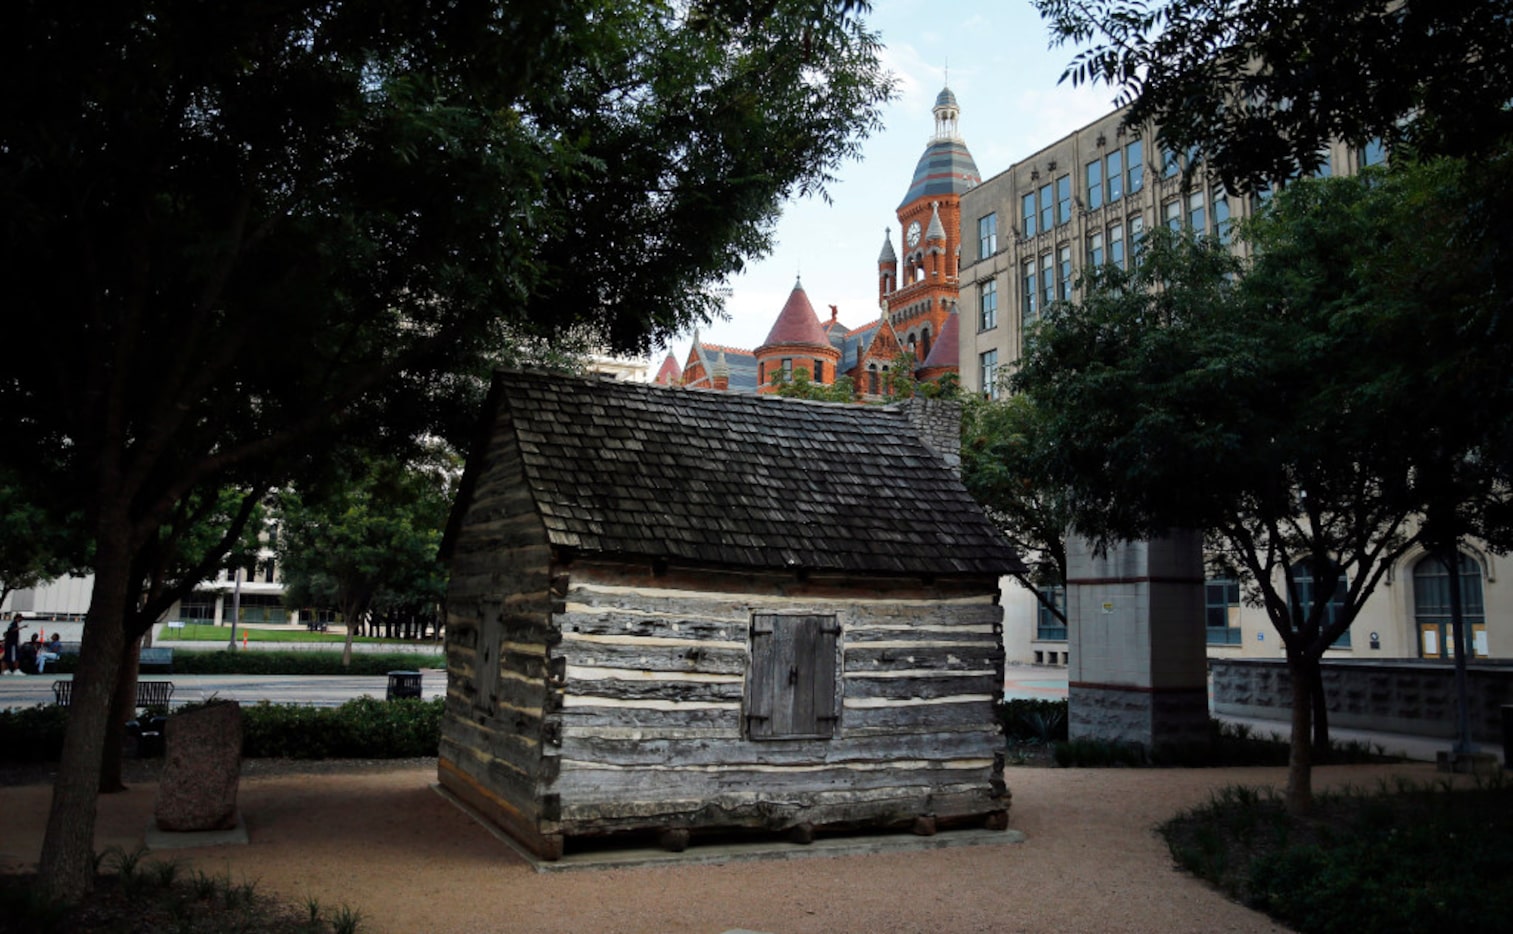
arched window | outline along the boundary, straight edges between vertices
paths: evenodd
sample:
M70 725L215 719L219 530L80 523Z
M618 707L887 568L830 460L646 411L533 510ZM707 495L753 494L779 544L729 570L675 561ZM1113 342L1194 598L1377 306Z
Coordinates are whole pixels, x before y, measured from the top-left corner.
M925 327L922 332L920 339L920 350L918 359L921 364L929 356L931 344L929 327Z
M1453 658L1449 573L1438 557L1428 556L1417 562L1413 570L1414 608L1420 658ZM1458 571L1462 612L1468 657L1486 657L1487 651L1481 565L1476 559L1462 552Z
M878 373L876 363L869 364L867 375L867 392L872 395L877 395L879 390L878 383Z
M1301 608L1304 619L1310 610L1314 600L1315 576L1311 559L1305 559L1293 565L1292 573L1296 591L1297 606ZM1334 623L1345 610L1348 588L1348 584L1345 574L1341 572L1333 594L1328 601L1321 627L1326 629ZM1336 639L1331 648L1347 648L1351 645L1349 628Z

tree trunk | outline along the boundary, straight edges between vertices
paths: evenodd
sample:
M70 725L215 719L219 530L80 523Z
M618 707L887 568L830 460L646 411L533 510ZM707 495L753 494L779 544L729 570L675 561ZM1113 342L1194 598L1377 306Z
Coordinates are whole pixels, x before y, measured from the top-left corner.
M1294 653L1289 647L1288 664L1292 689L1291 729L1288 779L1285 798L1288 813L1297 816L1307 815L1312 809L1310 720L1313 673L1310 669L1318 666L1318 660Z
M126 598L131 567L129 529L124 520L100 521L94 562L95 580L83 634L67 726L39 864L40 881L48 896L72 902L81 899L93 886L95 872L94 849L97 797L100 785L101 749L107 738L111 705L125 643Z
M122 775L122 748L126 723L134 716L139 667L140 641L123 646L112 702L105 741L101 749L101 767L100 790L102 794L116 793L127 790Z
M1312 763L1323 764L1329 762L1330 746L1327 701L1322 679L1322 663L1313 664L1310 686L1312 701Z
M1441 562L1448 573L1454 668L1454 679L1457 701L1457 732L1453 752L1459 755L1469 755L1472 750L1470 736L1468 679L1467 668L1467 651L1461 589L1460 561L1458 540L1452 539L1447 553L1441 555Z

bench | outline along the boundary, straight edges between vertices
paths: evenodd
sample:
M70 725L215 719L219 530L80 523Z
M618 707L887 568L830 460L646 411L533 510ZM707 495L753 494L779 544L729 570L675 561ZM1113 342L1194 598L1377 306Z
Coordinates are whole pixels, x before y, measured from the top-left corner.
M139 660L139 669L145 669L150 667L171 673L173 648L145 647L140 649Z
M169 708L174 691L174 685L171 681L155 680L151 681L139 681L137 685L136 708L154 707ZM73 680L59 680L54 682L53 689L56 705L67 707L71 705Z

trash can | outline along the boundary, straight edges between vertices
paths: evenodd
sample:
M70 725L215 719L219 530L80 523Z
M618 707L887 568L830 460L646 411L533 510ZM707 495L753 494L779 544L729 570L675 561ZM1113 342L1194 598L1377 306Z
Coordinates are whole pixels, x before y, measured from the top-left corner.
M422 697L422 675L420 671L388 671L388 683L386 699L391 700L403 698L413 698L418 699Z

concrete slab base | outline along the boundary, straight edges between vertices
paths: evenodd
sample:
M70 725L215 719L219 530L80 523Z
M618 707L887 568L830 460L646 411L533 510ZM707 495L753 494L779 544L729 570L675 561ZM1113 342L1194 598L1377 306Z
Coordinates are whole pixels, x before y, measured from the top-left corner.
M1437 770L1441 772L1476 775L1486 777L1498 773L1501 769L1498 757L1490 753L1454 753L1440 750L1436 758Z
M154 821L150 822L145 834L145 844L149 850L163 850L193 848L226 845L248 845L250 840L242 813L237 811L235 827L225 830L207 831L173 832L160 830Z
M798 844L782 840L759 839L739 842L723 841L702 843L697 839L685 850L676 853L655 847L610 846L586 852L567 853L558 861L543 861L436 782L431 787L504 843L539 873L546 873L643 867L676 866L769 860L863 855L930 850L966 846L1024 843L1025 835L1017 830L958 829L942 831L927 837L902 832L829 837L820 835L810 844Z

